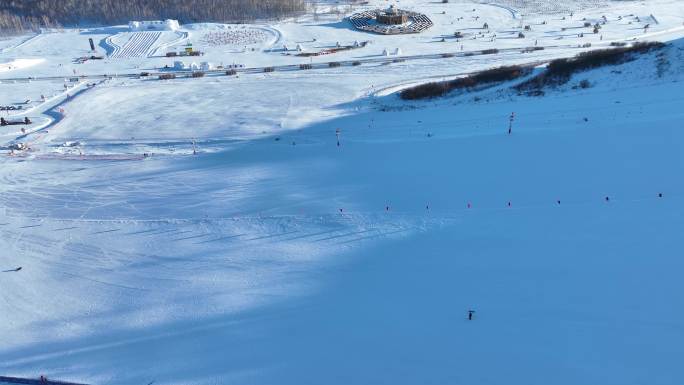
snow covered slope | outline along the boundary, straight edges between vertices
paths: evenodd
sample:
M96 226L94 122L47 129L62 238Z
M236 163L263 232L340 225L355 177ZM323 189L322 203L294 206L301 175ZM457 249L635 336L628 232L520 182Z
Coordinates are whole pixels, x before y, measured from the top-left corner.
M481 91L422 102L403 102L391 91L410 84L496 65L575 55L577 49L548 50L536 56L506 55L356 66L323 70L173 80L115 79L90 87L62 89L62 82L2 83L0 90L52 97L34 105L43 127L23 135L16 126L2 127L0 140L0 374L36 378L40 376L94 384L533 384L680 384L684 379L679 357L684 353L681 240L684 207L683 158L684 42L676 39L666 48L621 65L579 73L566 85L537 98L516 95L507 84ZM9 157L9 143L28 142L34 150ZM511 112L516 113L511 135L507 131ZM624 10L600 9L612 18ZM591 88L572 88L586 78Z

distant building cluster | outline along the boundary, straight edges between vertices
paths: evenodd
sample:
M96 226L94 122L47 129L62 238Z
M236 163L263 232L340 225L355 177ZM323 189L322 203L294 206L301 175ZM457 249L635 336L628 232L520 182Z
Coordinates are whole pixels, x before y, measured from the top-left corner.
M216 66L210 62L203 62L199 63L193 62L188 64L182 61L174 61L173 70L184 71L190 70L195 71L211 71L217 69L243 69L246 67L242 64L238 64L222 65Z
M207 71L213 70L215 68L213 64L209 62L204 62L198 63L194 62L187 64L182 61L175 61L173 68L175 70L190 70L194 71L198 70Z
M398 9L392 6L388 8L372 10L354 14L348 18L353 26L358 29L363 31L387 35L419 33L431 27L433 23L427 15L421 13Z
M178 20L168 19L166 20L134 21L129 21L129 29L132 31L175 31L181 28Z

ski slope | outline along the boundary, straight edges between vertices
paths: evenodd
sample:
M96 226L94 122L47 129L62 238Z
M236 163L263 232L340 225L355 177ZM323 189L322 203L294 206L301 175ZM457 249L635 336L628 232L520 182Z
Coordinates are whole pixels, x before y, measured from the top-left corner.
M594 48L643 36L641 25L616 22L618 16L654 13L661 23L647 37L669 42L667 47L627 63L583 72L541 97L518 96L506 83L475 92L416 102L401 101L396 92L409 86L503 65L543 61L577 54L582 49L563 47L536 52L375 63L323 69L170 80L119 78L81 81L43 80L0 82L0 106L31 99L29 117L37 123L22 133L17 125L0 129L0 376L51 379L90 384L527 384L679 385L684 379L679 357L684 353L680 244L684 198L682 143L684 65L683 14L674 1L604 2L575 8L574 21L607 14L604 42L592 35ZM85 53L83 30L49 34L0 55L0 62L29 57L30 48L46 60L10 73L29 76L143 71L163 65L165 58L135 57L69 66L70 55ZM441 4L412 0L401 7L431 10L436 24L430 34L387 40L377 36L369 47L333 56L341 60L376 57L383 47L401 45L413 53L436 53L443 49L438 37L451 31L452 16L476 8L481 18L465 29L489 21L518 25L514 15L501 7L468 2L448 3L447 15L439 16ZM322 16L266 26L288 46L298 42L320 48L342 41L363 40L358 33ZM204 61L258 65L297 64L312 61L280 52L271 40L245 52L207 43ZM554 8L531 16L531 8L515 11L537 20L548 19L547 30L534 31L542 45L554 43L565 23ZM466 40L467 49L526 46L499 33L499 41ZM209 25L185 30L195 47L209 31L232 30ZM102 41L120 32L114 27L88 31ZM32 150L10 154L9 145L27 142ZM510 136L507 132L511 112L516 113ZM564 43L576 45L580 37L566 37ZM584 79L591 88L576 87Z

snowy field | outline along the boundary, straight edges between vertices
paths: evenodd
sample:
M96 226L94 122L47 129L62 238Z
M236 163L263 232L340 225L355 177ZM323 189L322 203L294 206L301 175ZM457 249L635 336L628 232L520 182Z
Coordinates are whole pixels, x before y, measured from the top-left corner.
M0 113L8 121L29 118L33 124L0 126L0 376L38 377L92 384L553 384L678 385L683 382L684 326L681 237L684 208L684 132L684 9L678 1L453 1L401 0L396 6L429 15L435 25L420 35L382 36L358 32L340 15L327 11L267 25L192 24L175 33L130 33L122 26L58 31L0 40L0 106L15 108ZM667 41L667 47L628 63L584 72L542 97L519 96L504 85L427 101L405 102L396 95L402 88L502 65L539 63L620 42ZM180 59L164 58L165 52L182 50L188 43L205 55L181 60L246 65L237 76L216 75L159 81L155 76L123 76L158 71ZM312 58L297 56L296 46L314 52L368 40L367 46ZM300 70L298 65L357 60L360 64ZM91 55L87 40L92 37L102 58L79 64L75 59ZM582 25L607 20L597 35ZM373 1L353 12L387 6L387 1ZM289 65L292 69L264 72L261 67ZM381 51L398 49L402 55L384 57ZM495 48L503 51L487 56L473 53ZM546 49L528 53L520 51L535 44ZM473 52L472 56L448 56L453 52ZM512 134L506 134L513 111Z

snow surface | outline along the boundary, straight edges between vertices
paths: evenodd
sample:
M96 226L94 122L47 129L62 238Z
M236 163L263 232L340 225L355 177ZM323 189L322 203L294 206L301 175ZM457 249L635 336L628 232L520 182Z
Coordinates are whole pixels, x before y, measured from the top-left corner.
M113 52L107 42L125 32L123 27L57 31L1 41L0 62L45 59L28 68L14 68L0 76L0 106L29 102L9 118L30 117L34 125L0 127L0 366L0 375L52 378L97 384L432 384L682 384L681 356L684 352L681 243L684 190L681 122L684 118L684 9L675 1L578 1L572 18L555 2L520 3L512 0L495 3L404 1L396 5L429 14L436 26L421 35L387 37L360 33L333 14L318 14L269 25L243 26L265 39L248 45L201 43L207 34L243 30L237 25L195 24L164 40L205 50L202 61L260 66L374 58L384 50L399 47L408 55L507 47L548 46L544 51L386 63L364 63L360 66L173 80L88 78L71 82L68 77L153 70L170 62L147 47L143 56L74 63L76 57L89 55L87 37L94 38L102 55ZM403 87L506 64L528 63L575 55L585 41L596 47L633 39L670 41L669 47L626 64L579 73L566 85L537 98L515 95L508 84L440 99L407 103L395 94ZM355 41L372 40L366 48L308 59L283 52L282 45L318 50ZM599 36L572 37L566 28L606 15L609 21ZM480 26L487 21L498 37L454 42L452 32ZM521 19L534 27L526 39L506 39L507 31L520 31ZM31 151L10 155L9 144L28 143ZM506 134L510 112L516 112L512 135ZM384 7L387 2L374 1L365 8ZM574 87L585 78L592 88Z
M7 72L16 69L26 68L40 63L45 59L18 59L7 62L0 63L0 72Z

